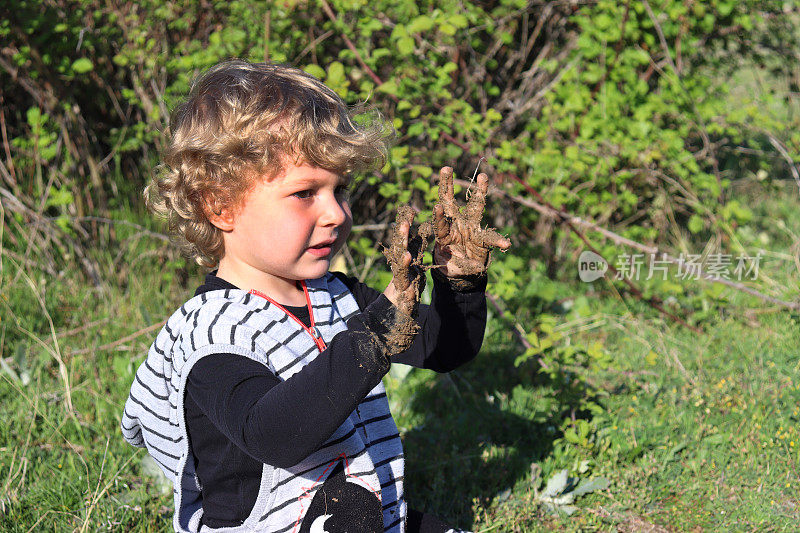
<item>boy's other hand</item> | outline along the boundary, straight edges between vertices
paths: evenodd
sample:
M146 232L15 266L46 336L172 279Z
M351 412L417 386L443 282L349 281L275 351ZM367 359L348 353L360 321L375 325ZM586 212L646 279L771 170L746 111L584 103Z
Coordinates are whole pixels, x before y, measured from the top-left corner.
M414 210L407 206L403 206L398 211L396 225L392 234L389 248L384 251L392 271L393 276L392 280L384 292L387 298L404 314L412 317L416 316L421 290L420 284L424 282L424 275L418 266L413 264L414 257L409 249L409 236L414 217Z
M389 331L385 338L385 346L389 356L399 354L409 348L420 328L414 319L418 311L420 295L425 283L425 278L421 263L427 238L426 234L421 235L412 229L414 210L409 206L403 206L398 209L395 227L392 232L390 246L384 250L394 277L383 294L394 304L396 310L390 322L385 324Z
M454 198L453 171L452 167L444 167L440 170L439 187L439 200L434 207L434 232L436 240L433 257L434 262L447 277L459 277L484 273L488 265L491 248L499 248L504 251L511 247L511 242L491 228L481 228L480 224L485 205L485 199L488 189L488 177L484 172L477 176L477 189L472 192L465 207L461 210Z

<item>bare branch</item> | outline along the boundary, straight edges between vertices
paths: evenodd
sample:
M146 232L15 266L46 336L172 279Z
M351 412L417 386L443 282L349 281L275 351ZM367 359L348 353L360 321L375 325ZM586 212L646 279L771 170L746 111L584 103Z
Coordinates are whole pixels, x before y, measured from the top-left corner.
M165 320L141 329L133 333L110 343L105 344L98 347L84 348L73 351L68 354L71 356L100 351L109 350L118 346L126 342L134 339L142 335L158 329L162 327L166 322L166 318Z
M787 163L794 178L799 188L800 188L800 174L796 165L786 149L781 142L770 133L765 131L765 133L773 147L777 150Z
M662 251L658 247L645 245L622 236L594 223L556 208L545 202L541 203L528 199L515 196L507 192L499 190L493 194L499 194L517 203L534 209L543 215L559 219L569 224L600 233L616 244L630 247L647 254L656 255L668 262L682 267L685 261ZM710 275L698 266L697 271L702 279L723 285L751 295L771 303L794 310L800 310L800 303L781 300L762 293L741 283ZM466 181L458 180L457 182L463 185L468 185ZM613 267L609 262L609 269Z

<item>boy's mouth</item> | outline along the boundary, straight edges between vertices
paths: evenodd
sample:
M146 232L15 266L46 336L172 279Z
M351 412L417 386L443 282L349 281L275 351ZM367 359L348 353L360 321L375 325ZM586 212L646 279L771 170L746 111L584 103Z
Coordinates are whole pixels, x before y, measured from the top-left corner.
M329 255L332 249L333 244L336 242L336 239L330 239L314 245L307 248L307 251L313 255L320 257L323 257Z

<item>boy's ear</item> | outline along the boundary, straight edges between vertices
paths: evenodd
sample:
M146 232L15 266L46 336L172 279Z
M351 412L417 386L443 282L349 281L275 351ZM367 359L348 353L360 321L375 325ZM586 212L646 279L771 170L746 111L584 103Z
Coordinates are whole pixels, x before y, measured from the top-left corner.
M234 229L234 225L235 219L233 210L229 208L220 206L219 203L207 198L205 199L204 212L206 217L211 224L223 231L230 231Z

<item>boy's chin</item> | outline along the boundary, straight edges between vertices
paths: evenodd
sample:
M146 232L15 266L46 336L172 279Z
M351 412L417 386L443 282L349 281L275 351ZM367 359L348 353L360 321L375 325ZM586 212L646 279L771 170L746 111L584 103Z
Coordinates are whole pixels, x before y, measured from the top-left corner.
M303 270L302 274L304 279L314 279L319 278L323 276L328 272L330 265L330 259L317 259L314 264Z

